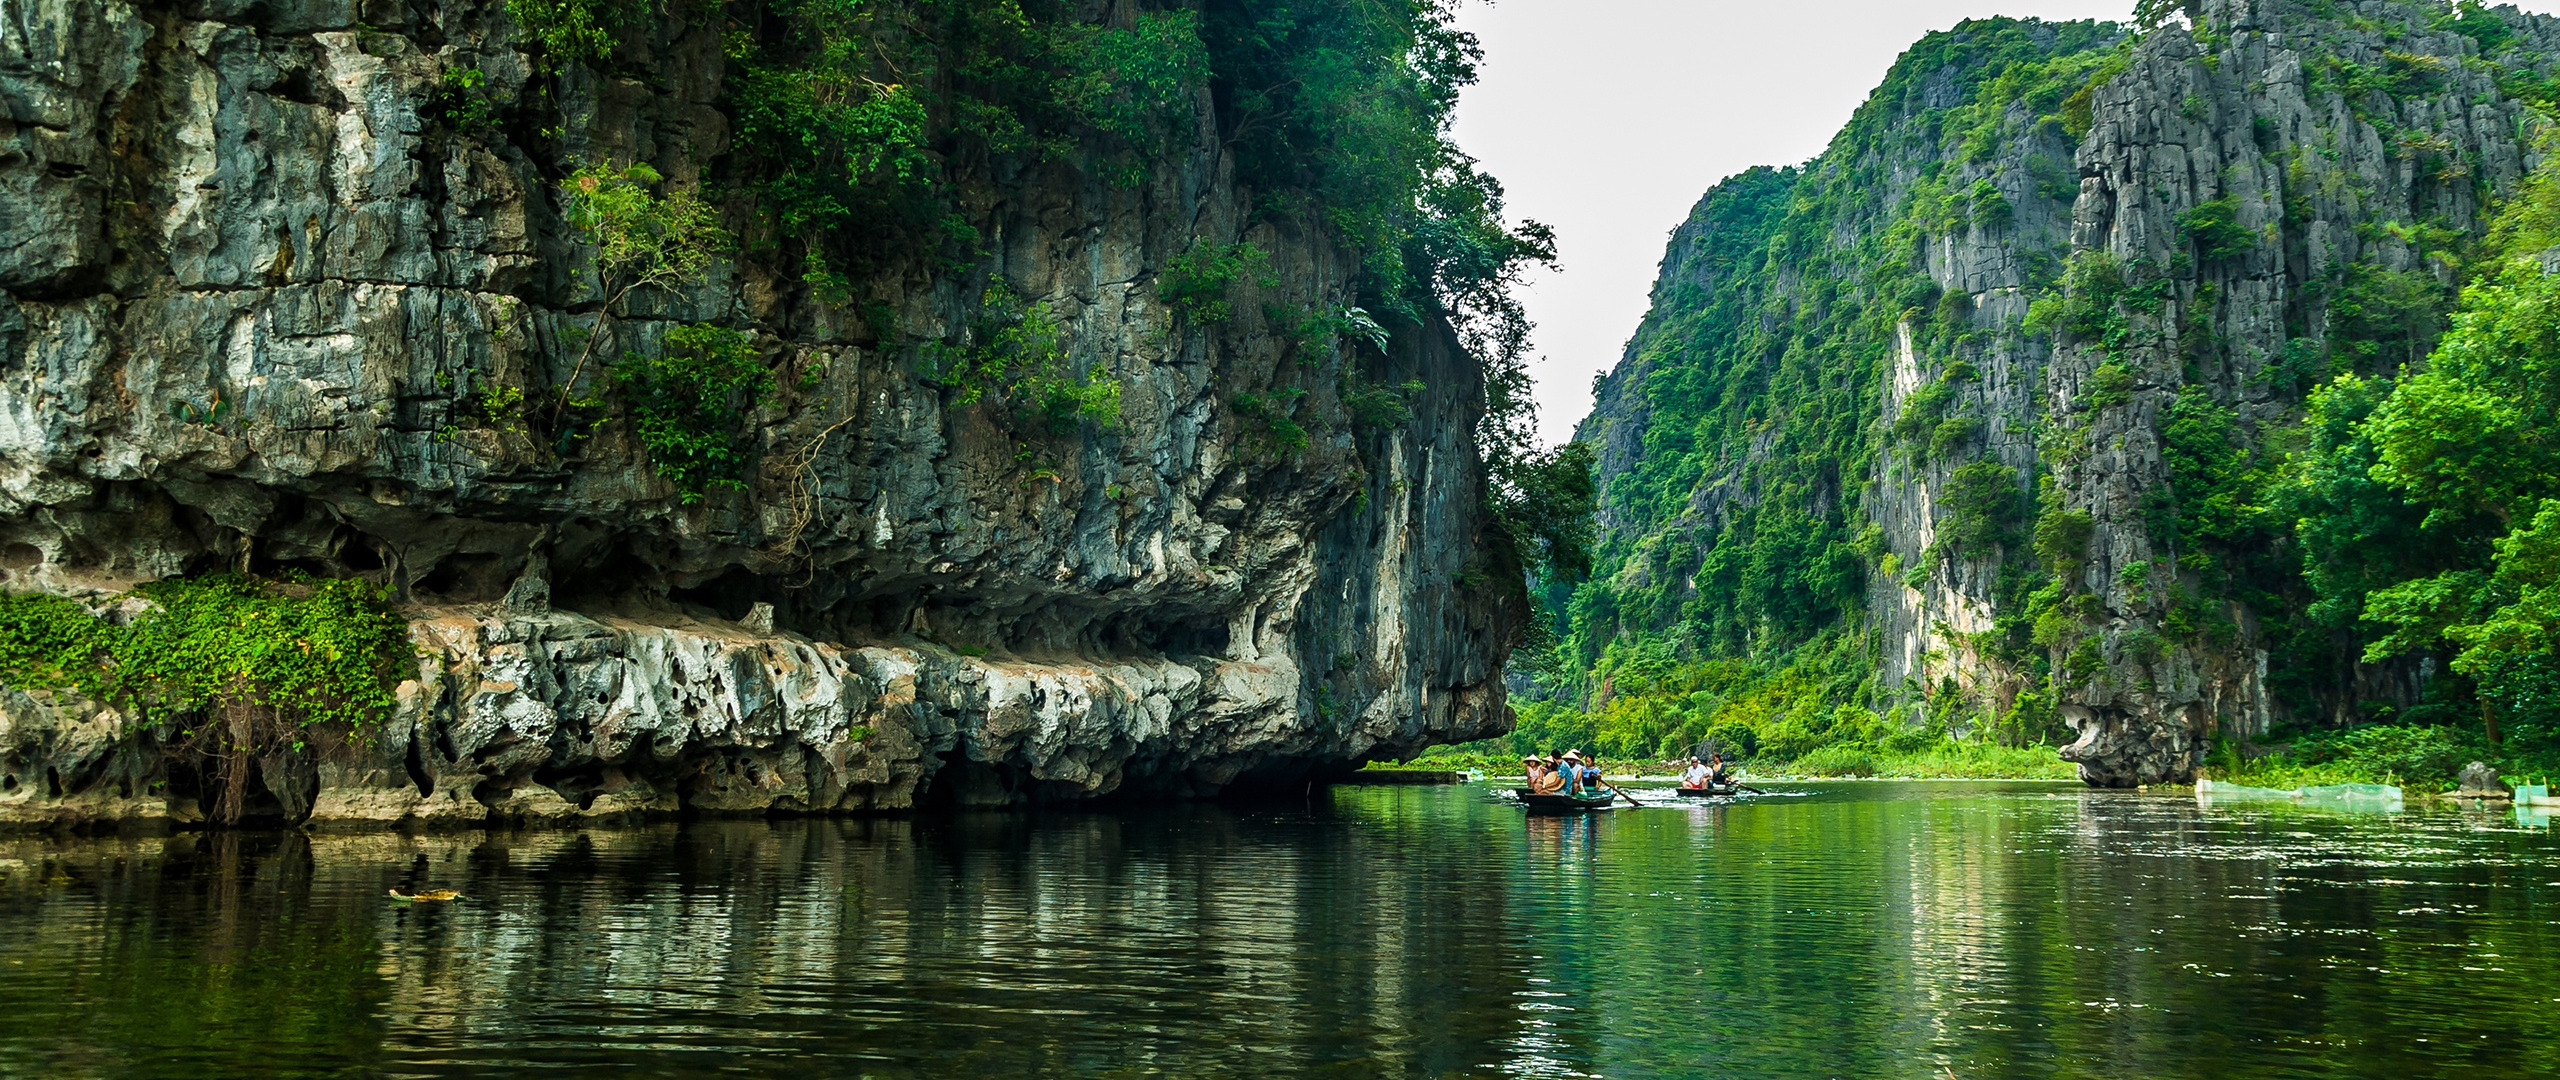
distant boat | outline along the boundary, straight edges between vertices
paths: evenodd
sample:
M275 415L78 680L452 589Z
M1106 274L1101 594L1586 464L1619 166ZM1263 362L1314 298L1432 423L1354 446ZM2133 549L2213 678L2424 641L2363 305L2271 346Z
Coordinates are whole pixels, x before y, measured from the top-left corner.
M1539 794L1525 788L1514 789L1519 802L1532 811L1573 812L1603 810L1609 808L1617 798L1614 793L1600 796L1579 798L1563 794Z
M1739 794L1739 784L1722 784L1696 788L1683 786L1676 789L1679 796L1691 798L1728 797Z

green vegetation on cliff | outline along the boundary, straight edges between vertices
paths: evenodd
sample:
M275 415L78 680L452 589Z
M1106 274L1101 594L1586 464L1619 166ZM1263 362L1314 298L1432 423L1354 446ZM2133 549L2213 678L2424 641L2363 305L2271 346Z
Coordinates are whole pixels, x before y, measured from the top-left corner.
M2016 207L1989 183L1956 182L1968 163L2005 153L2030 156L2045 171L2068 171L2067 138L2086 128L2086 88L2121 66L2122 38L2111 26L1986 20L1925 39L1906 56L1820 159L1798 169L1755 168L1712 189L1677 236L1654 301L1621 369L1601 391L1629 404L1640 436L1586 429L1584 439L1628 446L1609 479L1596 577L1567 593L1563 640L1545 664L1546 695L1522 704L1521 745L1595 745L1629 758L1677 753L1702 739L1786 762L1831 747L1902 756L1948 741L1946 710L1893 709L1891 689L1876 687L1872 641L1857 623L1883 548L1865 490L1889 444L1908 444L1955 465L1970 523L1946 538L1947 549L2017 546L2025 512L2015 471L1982 456L1981 417L1957 399L1989 334L1966 324L1962 295L1943 293L1924 271L1924 242L1952 230L2007 227ZM1888 430L1878 426L1887 369L1904 326L1943 368ZM2054 734L2049 717L2031 716L2006 741L2028 745Z
M927 0L763 0L728 5L729 106L736 123L734 155L764 214L756 223L759 243L794 247L816 277L906 259L922 248L963 263L974 261L979 229L962 206L991 189L990 164L1000 159L1073 161L1125 181L1140 177L1165 141L1188 136L1192 102L1208 71L1197 12L1138 12L1122 26L1085 23L1064 5Z
M2442 746L2434 756L2398 754L2414 763L2380 767L2438 782L2471 756L2504 762L2511 771L2560 772L2560 280L2545 260L2560 235L2560 158L2551 159L2506 209L2441 339L2424 363L2384 372L2341 374L2311 394L2306 448L2291 457L2270 498L2298 536L2311 606L2304 618L2354 636L2366 664L2404 660L2444 667L2402 719L2423 726L2394 740ZM2306 765L2340 758L2314 750Z
M2288 130L2281 105L2239 112L2264 86L2132 104L2228 132L2245 143L2222 182L2166 214L2168 258L2077 247L2072 214L2105 92L2151 94L2244 58L2198 8L2164 57L2110 26L1978 20L1915 45L1822 156L1796 169L1756 169L1717 185L1674 237L1650 311L1582 436L1603 449L1605 521L1592 582L1549 592L1568 613L1523 712L1519 745L1594 745L1629 758L1669 754L1702 740L1810 765L1943 747L1950 737L2030 748L2070 738L2062 713L2074 700L2149 700L2167 657L2265 654L2262 680L2280 726L2254 739L2219 736L2201 753L2207 770L2438 783L2471 757L2534 773L2560 761L2560 473L2543 448L2560 444L2552 281L2539 254L2560 238L2559 180L2539 175L2516 197L2436 118L2455 86L2524 105L2523 131L2545 123L2555 60L2511 17L2468 3L2362 11L2306 0L2257 12L2304 56L2304 99L2346 110ZM1984 617L1959 632L1943 614L1925 641L1877 616L1952 596ZM2370 137L2413 172L2403 209L2348 157ZM2098 454L2115 476L2138 475L2129 508L2092 516L2087 474ZM2228 176L2263 163L2275 191L2260 205L2229 193ZM2272 306L2249 274L2292 273ZM2480 206L2502 200L2504 217L2484 237ZM2351 229L2354 243L2321 245L2318 229Z
M1270 311L1308 366L1332 366L1354 426L1374 427L1403 407L1393 388L1368 381L1344 340L1383 348L1389 332L1377 319L1424 325L1445 319L1485 367L1489 410L1480 428L1495 514L1523 563L1566 578L1587 564L1591 464L1585 450L1537 448L1523 356L1529 322L1510 290L1527 266L1553 260L1553 236L1543 225L1505 221L1501 188L1451 141L1451 113L1481 54L1446 0L1230 0L1091 13L1049 0L748 0L722 8L732 146L711 171L717 184L751 197L752 213L728 215L747 256L791 269L820 300L857 309L882 344L911 350L957 408L991 398L1010 407L992 415L1027 438L1111 426L1120 389L1109 369L1068 370L1046 311L1017 302L1005 281L988 276L983 214L1008 176L1039 168L1073 169L1123 188L1139 186L1203 135L1203 112L1256 202L1252 218L1321 231L1358 254L1363 270L1347 311ZM616 395L580 398L583 355L547 422L563 452L615 406L629 413L659 470L687 502L748 477L752 452L727 420L759 405L758 380L717 371L726 399L667 403L674 386L649 374L707 354L697 348L614 360ZM593 163L563 183L572 222L597 244L596 286L605 303L586 351L597 352L631 291L672 282L662 270L723 240L694 193L657 186L656 170ZM613 68L616 49L674 11L656 0L510 0L509 10L549 65ZM1201 236L1161 268L1158 296L1190 332L1209 332L1232 316L1236 285L1259 274L1261 251L1232 237ZM936 340L907 339L863 284L869 275L919 263L960 282L979 310ZM1238 397L1237 414L1268 429L1275 453L1306 445L1301 423L1255 394Z
M406 619L394 612L383 589L367 582L344 579L263 580L229 574L148 582L100 610L54 595L0 595L0 686L18 690L66 690L119 710L226 782L210 811L217 820L238 821L250 757L301 753L315 733L340 738L387 718L395 704L390 689L410 654Z
M1552 259L1552 238L1542 225L1505 223L1499 184L1479 173L1448 136L1451 112L1481 53L1442 0L1210 2L1197 9L1138 10L1094 24L1056 3L962 4L939 0L770 0L732 6L730 107L739 125L731 162L763 211L749 234L755 244L796 253L815 284L842 284L843 274L928 249L961 271L982 259L979 230L968 211L1002 168L1049 162L1132 185L1198 135L1198 108L1208 105L1261 214L1327 230L1364 257L1363 306L1412 318L1445 314L1498 366L1516 356L1526 325L1507 288L1527 264ZM1216 323L1225 298L1176 288L1167 301ZM1245 251L1222 238L1201 237L1186 258L1213 262Z
M350 728L382 719L393 705L386 680L406 654L406 623L391 611L382 589L366 582L341 579L271 581L219 574L200 578L169 578L143 585L101 614L73 600L43 595L0 595L0 684L22 688L71 690L120 708L156 727L201 720L209 710L247 708L265 711L292 728L328 725Z

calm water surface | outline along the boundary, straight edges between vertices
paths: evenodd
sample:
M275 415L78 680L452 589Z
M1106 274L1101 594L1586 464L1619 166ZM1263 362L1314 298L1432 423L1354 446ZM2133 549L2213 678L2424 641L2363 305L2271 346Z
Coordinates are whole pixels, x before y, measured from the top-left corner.
M2445 809L2363 815L2030 785L1880 784L1807 785L1801 797L1530 819L1479 787L1343 789L1303 807L1052 813L910 820L708 823L641 829L427 837L262 835L136 840L0 840L0 1077L1017 1077L2066 1077L2515 1076L2546 1073L2560 1053L2560 849L2541 819ZM467 901L416 907L388 902L387 888L460 888Z

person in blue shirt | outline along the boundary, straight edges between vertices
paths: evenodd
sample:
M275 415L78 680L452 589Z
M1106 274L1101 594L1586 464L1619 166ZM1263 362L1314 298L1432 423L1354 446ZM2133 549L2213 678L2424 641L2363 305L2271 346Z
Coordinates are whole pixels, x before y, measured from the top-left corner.
M1579 749L1565 751L1564 757L1564 768L1569 780L1568 793L1578 798L1589 798L1602 794L1601 774L1595 763L1581 755Z

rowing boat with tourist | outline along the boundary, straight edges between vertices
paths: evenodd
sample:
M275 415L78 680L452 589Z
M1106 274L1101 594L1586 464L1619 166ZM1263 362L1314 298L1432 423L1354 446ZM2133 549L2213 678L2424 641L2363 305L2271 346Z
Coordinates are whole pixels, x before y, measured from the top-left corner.
M1544 759L1531 755L1522 759L1526 786L1516 791L1519 802L1533 811L1581 811L1606 809L1622 796L1630 805L1639 805L1636 800L1605 783L1595 762L1584 757L1577 748L1552 752Z
M1729 797L1739 793L1741 787L1730 774L1720 754L1711 754L1707 761L1693 756L1683 774L1677 792L1682 797L1700 798L1707 797Z
M1516 802L1533 811L1584 811L1609 809L1621 798L1630 806L1645 805L1602 779L1596 760L1575 749L1554 751L1543 757L1532 755L1521 758L1525 786L1515 789ZM1746 793L1760 795L1767 793L1739 782L1718 753L1711 753L1705 758L1692 756L1675 792L1683 798L1732 797Z

